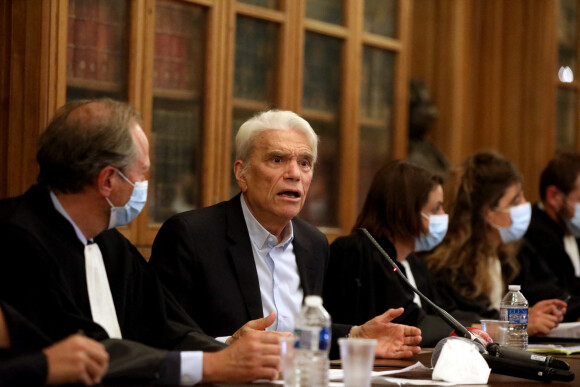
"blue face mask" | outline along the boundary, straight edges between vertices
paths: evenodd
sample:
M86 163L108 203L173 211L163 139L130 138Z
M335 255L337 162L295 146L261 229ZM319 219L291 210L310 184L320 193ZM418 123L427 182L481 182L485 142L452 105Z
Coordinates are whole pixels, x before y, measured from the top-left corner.
M576 238L580 237L580 203L576 203L574 206L574 213L572 218L566 221L566 223L569 229L574 235Z
M502 228L494 225L493 226L498 229L502 242L507 243L514 242L522 238L528 228L531 218L531 204L528 202L512 207L509 210L512 223L509 227Z
M427 216L421 212L422 216L429 220L429 230L427 234L422 234L415 238L415 246L414 251L429 251L441 243L446 234L448 227L448 214L436 215Z
M136 218L145 206L147 198L148 181L132 183L123 173L117 170L120 176L126 181L134 187L129 201L122 207L115 207L108 198L105 198L111 207L108 229L126 225Z

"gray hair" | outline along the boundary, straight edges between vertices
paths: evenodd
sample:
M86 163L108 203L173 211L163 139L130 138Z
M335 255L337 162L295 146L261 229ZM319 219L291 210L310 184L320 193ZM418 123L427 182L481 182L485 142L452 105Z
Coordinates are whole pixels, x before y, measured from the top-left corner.
M253 150L256 136L261 132L267 130L296 130L303 133L307 136L309 145L313 153L313 166L317 158L317 153L318 137L308 122L294 112L278 110L269 110L257 114L242 124L237 133L235 141L236 153L236 160L248 161Z
M40 138L37 159L40 169L37 180L39 184L45 184L55 191L67 193L79 192L86 186L91 184L105 166L113 166L123 172L134 163L139 154L131 132L134 125L141 123L140 115L128 104L108 99L96 99L94 100L79 100L68 103L59 109Z

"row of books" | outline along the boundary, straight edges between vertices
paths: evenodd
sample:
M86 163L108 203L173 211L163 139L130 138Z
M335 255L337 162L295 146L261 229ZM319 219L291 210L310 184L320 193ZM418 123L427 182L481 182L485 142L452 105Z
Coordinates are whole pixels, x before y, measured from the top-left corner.
M128 2L124 1L121 5L117 0L96 0L92 1L70 0L69 5L67 55L67 76L69 77L119 83L126 74L126 67L125 62L127 42L127 24Z
M205 11L203 7L189 4L181 4L166 2L158 2L156 8L155 38L153 83L155 88L187 90L195 91L200 89L202 85L205 52Z

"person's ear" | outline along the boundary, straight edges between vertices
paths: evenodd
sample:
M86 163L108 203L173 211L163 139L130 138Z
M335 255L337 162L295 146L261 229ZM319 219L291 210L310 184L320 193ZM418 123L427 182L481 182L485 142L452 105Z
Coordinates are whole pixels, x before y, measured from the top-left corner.
M236 160L234 164L234 172L237 183L239 187L242 192L246 192L247 190L246 171L244 171L244 168L245 164L243 160Z
M546 205L557 210L561 208L564 200L564 197L561 191L554 185L550 185L546 188L545 195L545 199L544 201Z
M97 189L103 196L108 198L110 196L113 189L113 178L116 173L115 167L110 166L105 166L99 173L96 179Z

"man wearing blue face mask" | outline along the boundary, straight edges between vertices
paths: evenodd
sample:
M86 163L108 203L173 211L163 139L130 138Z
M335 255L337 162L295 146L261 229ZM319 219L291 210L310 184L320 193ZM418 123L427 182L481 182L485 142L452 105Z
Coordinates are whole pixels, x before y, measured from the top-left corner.
M552 159L541 174L540 183L540 192L541 202L533 207L531 222L524 239L524 243L518 255L522 269L516 282L521 284L527 299L532 303L545 298L560 298L569 301L565 321L576 321L580 316L580 257L579 250L580 224L580 154L573 152L565 152Z
M139 115L129 105L107 99L87 101L73 101L59 110L40 139L37 158L40 168L38 183L21 196L0 201L0 244L3 248L0 263L0 297L43 332L49 341L57 341L78 332L103 343L110 356L110 365L104 380L125 379L176 385L204 382L238 382L277 377L280 351L277 336L268 334L240 339L229 347L204 334L196 324L167 293L136 248L114 228L132 221L145 206L147 193L146 175L150 165L148 140L140 125Z

